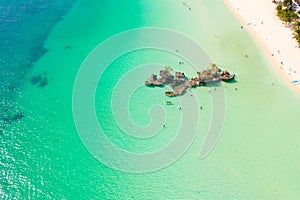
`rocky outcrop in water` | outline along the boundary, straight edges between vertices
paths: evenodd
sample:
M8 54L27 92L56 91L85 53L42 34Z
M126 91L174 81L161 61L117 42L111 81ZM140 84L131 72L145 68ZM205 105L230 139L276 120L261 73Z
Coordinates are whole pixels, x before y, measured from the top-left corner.
M146 86L163 86L170 83L174 80L174 76L167 70L160 70L160 74L161 78L157 78L157 75L152 74L150 77L151 78L147 81L145 83Z
M160 73L161 78L157 78L157 75L152 74L149 80L145 81L145 85L148 86L161 86L161 87L169 84L173 90L174 91L169 91L165 92L166 95L171 97L176 96L178 96L184 94L187 89L192 87L196 87L206 85L210 83L213 83L223 81L229 81L234 79L236 75L231 75L227 70L223 71L214 64L211 64L210 68L197 72L198 76L193 78L188 79L183 72L175 72L175 76L171 75L172 68L167 66L165 70L161 70Z

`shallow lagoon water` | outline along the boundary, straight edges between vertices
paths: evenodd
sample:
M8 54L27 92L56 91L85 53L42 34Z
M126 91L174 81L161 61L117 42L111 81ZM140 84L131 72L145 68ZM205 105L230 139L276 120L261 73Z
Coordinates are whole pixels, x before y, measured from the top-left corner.
M16 101L26 115L20 122L11 124L2 135L1 162L3 166L0 191L4 198L16 197L23 198L30 196L37 198L64 199L197 199L296 199L299 195L300 177L296 174L299 167L299 125L296 118L300 115L300 96L284 82L274 70L262 50L246 30L240 30L240 22L235 19L222 2L216 1L186 1L185 5L180 1L169 0L162 2L145 1L135 2L127 1L106 3L86 0L76 2L72 10L53 28L44 45L48 51L35 63L30 73L26 75L23 87ZM136 174L126 173L110 169L93 158L85 148L79 138L74 124L72 112L72 98L73 86L77 72L85 58L94 47L112 35L125 30L147 26L173 29L191 37L201 45L213 61L237 75L237 83L224 83L226 95L226 117L221 137L212 152L204 159L199 159L199 152L211 119L212 108L210 91L214 92L213 88L199 88L193 90L204 110L198 110L200 117L199 131L189 150L171 166L152 173ZM129 112L136 123L141 126L149 123L148 110L155 103L165 107L167 114L167 128L151 139L139 141L123 135L113 120L110 95L120 77L138 65L148 63L162 63L193 76L193 68L186 63L182 66L177 63L182 59L165 52L143 50L124 55L115 61L105 72L98 85L95 100L96 113L103 129L114 143L124 149L137 152L152 151L161 147L172 138L180 120L180 114L176 99L174 106L165 106L164 88L150 88L142 87L134 92L129 104ZM30 83L31 75L47 72L48 85L42 89ZM246 53L250 58L245 58ZM156 69L152 73L158 73Z

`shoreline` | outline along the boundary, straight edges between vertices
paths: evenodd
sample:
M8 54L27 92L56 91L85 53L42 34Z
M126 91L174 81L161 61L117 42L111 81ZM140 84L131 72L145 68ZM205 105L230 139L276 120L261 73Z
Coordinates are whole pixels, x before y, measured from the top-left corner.
M275 11L276 4L275 4L270 0L265 1L255 0L250 1L242 0L224 0L225 5L230 9L234 16L238 18L243 25L241 28L246 28L262 48L273 67L296 91L300 93L300 84L297 85L293 84L292 81L297 80L300 82L300 50L297 43L293 38L291 29L285 26L280 19L276 16Z

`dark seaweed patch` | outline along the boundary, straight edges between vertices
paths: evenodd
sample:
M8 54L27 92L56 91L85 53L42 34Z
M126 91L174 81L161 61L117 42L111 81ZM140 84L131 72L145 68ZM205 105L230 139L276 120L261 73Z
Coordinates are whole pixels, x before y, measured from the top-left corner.
M31 83L35 85L38 85L40 87L44 87L48 84L47 73L45 72L42 74L35 75L31 77Z

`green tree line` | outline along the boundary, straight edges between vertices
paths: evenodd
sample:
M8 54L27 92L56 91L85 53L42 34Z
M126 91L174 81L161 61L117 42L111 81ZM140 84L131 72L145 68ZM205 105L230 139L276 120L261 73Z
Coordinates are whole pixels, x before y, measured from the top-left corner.
M284 0L282 4L278 4L276 8L277 11L277 15L284 23L285 21L285 25L290 24L292 23L293 27L293 37L298 43L300 47L300 22L298 19L298 15L294 12L292 7L293 5L293 4L292 0Z

